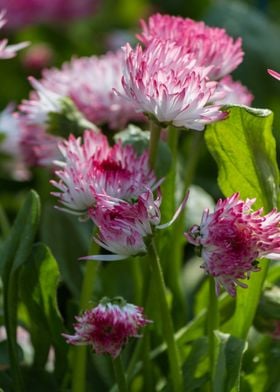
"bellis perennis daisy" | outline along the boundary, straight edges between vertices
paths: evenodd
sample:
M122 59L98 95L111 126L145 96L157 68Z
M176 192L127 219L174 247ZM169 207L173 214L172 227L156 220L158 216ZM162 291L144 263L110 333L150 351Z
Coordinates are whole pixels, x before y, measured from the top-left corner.
M147 252L147 243L154 234L154 229L164 229L170 226L177 218L186 204L188 197L188 193L170 221L164 224L160 224L161 216L160 211L160 207L162 199L159 190L155 200L152 192L149 188L147 191L141 194L136 202L132 203L98 194L97 201L97 205L89 210L89 215L99 230L98 235L94 239L99 245L109 251L112 254L103 254L84 257L80 259L85 259L103 261L112 261L125 259L131 256L142 255Z
M83 137L83 143L81 137L77 138L71 135L68 140L64 141L59 145L64 161L55 162L57 165L61 166L61 170L55 171L60 181L51 181L54 186L61 192L54 192L53 195L59 197L60 201L65 207L67 211L79 215L87 214L89 208L95 206L98 194L102 194L116 198L126 200L133 200L147 189L156 186L156 178L153 172L149 167L148 162L148 153L144 152L139 157L131 145L123 145L120 141L112 147L109 146L106 136L92 131L85 131Z
M230 73L241 63L243 59L242 42L240 38L235 40L227 34L225 30L220 28L212 27L207 26L204 22L197 22L191 19L167 15L162 15L158 13L149 17L148 22L141 20L142 31L137 37L148 47L154 39L159 39L164 41L169 40L176 42L179 46L184 47L184 51L193 55L197 60L198 65L207 67L212 66L209 75L210 79L217 80Z
M213 67L202 67L198 66L195 57L185 52L185 48L171 41L153 40L144 51L139 44L134 51L128 43L124 49L125 56L124 73L122 80L123 87L127 98L136 104L142 112L153 118L164 126L171 124L176 127L190 128L197 130L203 130L206 124L225 118L226 114L221 111L220 106L214 103L223 97L223 93L217 92L217 82L209 80L208 75Z
M72 59L70 62L64 63L61 69L52 68L43 70L43 77L40 82L32 78L29 79L34 89L29 100L24 100L20 107L21 111L25 113L30 122L40 123L45 122L49 112L60 112L60 101L66 97L70 98L78 109L87 120L98 125L107 124L110 128L115 129L121 128L131 121L145 120L145 118L141 113L137 113L134 103L123 99L113 92L113 87L123 93L121 82L123 52L120 50L114 53L111 51L100 57L96 56L77 58Z
M256 199L247 199L243 201L239 199L239 194L237 193L224 200L219 200L213 212L211 214L207 208L203 214L200 226L195 225L185 235L190 243L200 248L202 257L204 261L202 265L207 274L211 275L215 278L217 294L220 290L220 286L224 287L230 295L235 296L236 292L236 286L246 287L248 286L238 279L248 279L251 272L259 271L256 259L266 257L272 259L280 259L280 214L275 209L266 215L263 215L263 210L252 211L251 207Z
M146 318L143 312L143 308L127 303L121 297L117 297L111 300L107 298L102 299L98 306L85 312L80 316L76 317L77 323L74 325L75 331L74 335L63 334L67 342L74 345L90 345L97 354L108 354L115 358L119 355L121 350L130 337L140 337L139 333L139 329L152 322Z

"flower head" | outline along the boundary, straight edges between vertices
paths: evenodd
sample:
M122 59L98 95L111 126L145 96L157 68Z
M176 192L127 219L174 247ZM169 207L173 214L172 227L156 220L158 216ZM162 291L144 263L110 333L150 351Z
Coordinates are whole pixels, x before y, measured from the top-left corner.
M115 358L119 355L121 350L130 337L139 337L139 329L152 322L144 317L143 308L125 302L122 298L117 297L111 300L107 298L102 299L98 306L85 312L80 316L76 317L77 323L74 325L75 331L74 335L63 334L67 342L74 345L86 344L90 345L97 354L102 354L107 353Z
M30 80L36 92L32 94L30 100L24 100L20 108L26 114L30 121L37 122L45 122L45 116L51 111L56 111L60 108L56 106L62 98L69 97L86 119L98 125L104 124L108 124L110 128L115 129L123 127L130 121L136 121L145 119L143 115L136 112L134 103L123 99L112 91L114 88L122 92L121 78L122 74L122 61L123 55L122 50L114 53L110 52L100 57L95 56L80 58L75 58L68 63L63 64L62 69L47 69L43 71L43 77L40 82L30 78ZM40 117L40 113L45 114Z
M184 48L171 41L154 40L149 45L145 51L139 44L134 51L128 43L124 49L125 56L124 71L122 83L127 99L128 99L138 106L139 110L152 117L165 126L171 124L177 127L191 128L197 130L203 130L206 124L225 118L226 114L220 111L220 106L214 102L223 97L223 93L221 94L216 92L217 82L209 80L208 75L212 67L202 67L198 66L195 58L190 54L186 53Z
M141 20L142 33L137 36L145 45L149 46L154 39L167 40L171 40L175 42L180 46L184 47L185 52L193 54L197 61L199 66L213 66L209 74L210 79L217 80L233 71L243 60L243 52L241 48L242 42L240 38L236 40L229 36L224 29L208 26L203 22L197 22L190 19L185 19L181 17L157 14L151 15L147 23Z
M56 162L62 168L55 172L60 181L52 181L53 185L58 188L60 192L52 193L59 197L62 204L70 211L80 214L84 214L90 208L96 204L96 194L102 194L123 200L133 200L145 190L155 185L156 178L153 172L149 167L148 162L148 155L146 151L139 157L131 145L123 145L120 141L112 147L110 147L106 137L100 133L96 133L92 131L84 131L83 144L81 138L76 138L71 135L68 141L63 141L59 147L65 161Z
M89 215L99 230L98 235L94 239L99 245L111 253L82 257L81 259L97 260L102 261L112 261L125 259L129 257L147 253L147 243L154 234L154 229L164 229L173 223L184 208L188 198L188 193L170 221L164 224L160 224L161 219L160 208L162 198L159 189L155 200L152 190L148 189L142 193L134 203L130 203L122 200L102 195L96 195L97 205L89 210Z
M202 266L208 274L213 276L216 281L216 289L218 294L222 285L233 297L236 293L236 286L247 287L244 283L239 281L239 279L248 279L252 271L259 271L256 259L266 257L272 259L280 258L280 214L275 209L266 215L263 215L263 210L252 211L251 207L255 201L255 199L240 200L238 192L225 200L220 199L215 207L214 212L210 213L208 209L204 210L200 226L194 225L185 235L189 242L201 248L201 255L204 261Z
M99 230L98 236L94 239L99 245L114 254L83 257L82 259L101 260L121 260L133 256L147 253L145 239L153 234L153 228L159 225L160 221L160 212L159 208L161 203L161 198L160 194L155 201L151 190L148 190L139 196L137 201L132 204L123 200L111 198L107 198L103 195L96 196L97 202L97 206L90 209L89 212L90 217L98 228Z

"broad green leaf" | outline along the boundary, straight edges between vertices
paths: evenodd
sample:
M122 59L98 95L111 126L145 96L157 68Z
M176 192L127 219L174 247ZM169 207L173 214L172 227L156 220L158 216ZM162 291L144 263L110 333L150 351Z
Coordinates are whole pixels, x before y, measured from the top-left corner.
M1 369L9 368L10 363L9 358L8 340L4 340L0 342L0 363ZM22 362L24 358L23 352L22 348L18 345L17 344L18 354L18 358L19 362Z
M197 391L204 384L208 381L209 377L208 368L209 368L208 345L208 341L206 337L202 337L195 340L191 344L191 349L189 354L183 366L184 382L184 386L186 391Z
M267 281L271 283L278 283L280 280L280 263L277 261L271 265L268 272L267 277Z
M225 196L229 196L235 192L239 192L242 198L256 198L255 208L264 207L265 211L269 211L272 207L276 207L278 203L278 193L279 175L276 160L276 147L275 140L272 133L272 127L273 115L271 111L264 109L256 109L244 107L232 106L227 109L229 115L226 120L209 125L205 133L205 137L208 148L216 161L219 169L218 182L221 189Z
M46 205L43 211L41 230L42 239L44 243L52 249L54 256L58 263L63 280L76 298L78 298L80 294L80 290L82 279L81 263L78 259L79 257L87 255L88 250L91 239L91 232L89 226L84 222L82 223L77 220L77 218L67 213L55 210L52 205Z
M56 353L56 368L60 368L58 373L62 374L61 370L65 370L66 364L67 345L61 335L64 329L63 323L57 305L56 294L60 276L57 263L50 251L44 244L40 243L33 246L32 256L22 268L20 275L20 291L21 297L28 311L31 324L31 334L33 343L35 347L35 365L42 368L45 363L48 352L51 344L54 348ZM42 340L42 329L44 332L44 337Z
M275 140L272 133L272 124L273 116L270 110L233 106L227 109L229 114L227 119L208 126L205 135L207 145L218 166L218 184L226 197L238 191L243 199L256 197L255 208L264 207L266 213L278 204L278 193L279 175L276 160L276 151ZM260 266L263 271L251 274L248 290L238 288L238 292L236 308L233 324L232 334L238 337L245 338L252 323L259 300L262 287L268 266L268 261L262 260Z
M22 382L20 373L16 339L17 315L18 289L18 275L20 267L25 263L30 253L39 222L39 215L40 207L38 194L31 190L17 216L16 220L7 239L4 243L1 255L1 266L3 283L4 311L5 324L7 333L9 349L10 362L13 380L16 388L22 388Z
M240 391L240 377L241 363L242 357L247 347L246 342L240 339L234 337L228 334L225 334L219 331L214 331L217 344L217 353L215 370L214 375L214 379L213 383L215 392L236 392Z

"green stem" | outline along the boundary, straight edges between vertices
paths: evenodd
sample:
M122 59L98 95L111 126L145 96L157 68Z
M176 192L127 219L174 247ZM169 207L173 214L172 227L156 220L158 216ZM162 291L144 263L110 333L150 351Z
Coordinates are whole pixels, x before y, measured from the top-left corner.
M162 271L159 258L155 244L153 239L148 247L149 251L153 276L158 292L158 299L161 312L162 323L164 338L166 342L167 346L171 377L171 381L173 386L173 390L177 392L181 392L183 389L183 379L182 372L180 366L180 362L178 350L175 340L173 324L168 306L166 295L166 290Z
M132 265L132 270L134 285L134 302L137 304L141 304L142 301L143 277L140 260L138 259L140 258L136 257L131 261Z
M161 129L155 122L151 121L150 124L150 134L149 153L149 165L151 169L154 169L156 164L158 147L159 141L160 139Z
M8 282L6 282L8 286L7 290L7 294L4 298L4 306L5 322L7 333L8 350L9 354L9 359L11 370L11 374L13 382L13 390L16 392L23 392L25 389L20 367L18 355L17 338L16 339L17 313L18 290L17 286L16 279L9 278Z
M179 130L175 129L170 126L168 129L168 133L167 142L169 147L172 154L172 162L171 167L166 177L162 187L163 196L162 207L162 221L167 221L174 212L176 206L175 203L176 179L177 159L177 149L179 134Z
M6 238L8 235L10 231L10 225L6 214L2 206L0 204L0 227L4 238Z
M176 322L176 325L185 323L186 316L182 309L186 309L186 300L182 288L179 283L178 278L180 275L182 264L185 241L183 234L185 227L185 215L183 211L174 224L173 224L170 243L172 243L172 267L168 271L168 275L173 283L172 288L176 296L177 301L174 305L174 314ZM203 140L203 134L198 132L190 135L191 141L184 150L183 152L187 157L186 164L183 166L186 168L184 178L184 187L180 197L180 202L184 198L192 182L195 175L197 164L199 160L201 152L201 147ZM173 130L173 133L178 132L177 130Z
M144 333L143 342L143 367L144 383L143 390L146 392L153 392L155 389L153 383L153 374L152 369L153 369L150 356L151 345L150 344L150 332L147 328Z
M208 335L209 353L210 365L211 379L213 383L215 368L215 361L216 349L215 336L214 332L219 326L219 319L218 302L216 293L215 288L215 281L213 277L209 277L209 301L207 315L207 325ZM213 386L212 389L214 391Z
M128 392L128 388L126 378L123 367L121 359L121 357L119 356L112 360L114 372L116 380L119 390L119 392Z
M73 364L72 383L72 392L82 392L86 391L86 379L87 357L87 345L83 346L77 346L73 348L74 354ZM93 288L93 283L96 275L96 271L98 267L98 263L89 260L86 264L83 281L80 299L80 308L82 311L90 307L90 301L92 296ZM91 249L92 253L97 253L97 245L95 245L95 249Z
M186 170L184 180L184 186L183 194L184 196L189 187L192 183L196 172L197 164L198 164L201 153L201 147L204 139L203 138L203 133L201 132L196 132L192 135L192 139L187 149L187 157L186 166L185 164Z

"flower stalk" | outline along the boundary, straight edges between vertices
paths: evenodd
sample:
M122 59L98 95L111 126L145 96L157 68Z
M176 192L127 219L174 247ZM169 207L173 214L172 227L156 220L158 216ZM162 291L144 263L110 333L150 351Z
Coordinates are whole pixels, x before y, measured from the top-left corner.
M162 322L164 338L166 342L167 346L171 377L171 382L173 386L173 390L177 392L181 392L183 389L183 378L181 369L178 349L175 341L173 324L167 302L166 295L166 291L165 284L159 257L154 240L152 240L148 247L150 256L152 272L158 292L159 305L160 307Z
M129 392L126 379L126 375L125 375L123 366L120 355L119 357L118 355L116 358L112 359L113 367L115 376L119 390L119 392Z
M215 370L215 360L216 352L215 335L214 331L218 329L219 325L219 321L218 300L216 295L215 282L212 277L209 277L209 299L207 315L207 324L209 355L210 364L211 378L211 382L213 383ZM212 389L214 392L213 384L212 385Z
M155 121L151 120L150 123L150 134L149 153L149 165L151 169L154 169L156 164L158 147L159 141L160 140L161 128Z
M86 391L86 379L87 357L87 346L83 345L74 348L73 370L72 377L72 392L82 392ZM93 282L94 282L98 265L97 263L90 261L86 263L83 280L80 299L80 310L90 309L90 301L92 296L93 286ZM94 242L91 247L91 251L97 251L97 249L92 249L93 248L99 248Z

